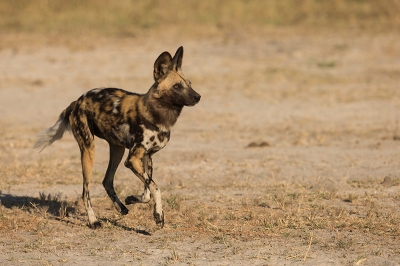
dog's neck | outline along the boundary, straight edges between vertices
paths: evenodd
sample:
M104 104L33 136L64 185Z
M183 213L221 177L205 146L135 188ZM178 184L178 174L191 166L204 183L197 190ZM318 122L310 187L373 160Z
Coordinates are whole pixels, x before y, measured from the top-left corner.
M172 105L168 105L164 103L156 98L152 97L150 90L148 93L143 95L140 102L143 104L143 117L151 123L156 125L160 127L166 128L168 130L175 124L182 110L183 106Z

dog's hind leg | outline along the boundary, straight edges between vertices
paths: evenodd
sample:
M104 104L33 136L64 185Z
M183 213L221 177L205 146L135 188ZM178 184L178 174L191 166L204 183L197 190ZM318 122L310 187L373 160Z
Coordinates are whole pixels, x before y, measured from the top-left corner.
M85 147L82 149L81 147L81 160L82 164L83 184L83 190L82 197L88 216L90 226L94 226L95 227L100 225L96 217L92 208L92 206L90 198L90 186L89 186L92 173L92 169L94 161L94 143L89 147Z
M90 197L90 181L92 174L92 170L94 162L95 148L94 141L94 137L88 125L87 117L79 109L75 109L71 115L69 119L69 123L72 130L74 136L79 146L81 153L81 158L83 181L83 190L82 197L84 204L88 217L90 226L95 227L99 226L100 224L97 219L92 208Z
M102 183L108 195L111 199L113 202L115 207L120 213L124 215L128 214L128 209L124 206L126 205L122 204L120 200L116 194L113 183L116 170L124 154L125 148L120 146L119 146L109 143L110 149L110 158L107 170L104 179Z

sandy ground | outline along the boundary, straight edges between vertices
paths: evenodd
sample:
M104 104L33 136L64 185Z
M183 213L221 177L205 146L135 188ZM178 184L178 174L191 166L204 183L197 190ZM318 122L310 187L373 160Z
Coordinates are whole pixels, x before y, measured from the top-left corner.
M7 41L0 48L0 201L0 265L333 265L400 265L400 197L399 192L400 168L400 35L390 34L372 35L356 33L307 34L272 30L264 33L229 33L206 39L170 39L160 42L151 36L128 39L114 39L95 42L29 42L19 36L3 36ZM89 229L80 199L81 185L79 149L70 134L40 153L32 148L38 132L53 125L61 111L90 88L112 86L144 94L152 83L152 66L157 56L165 50L174 53L181 44L185 48L183 71L203 98L196 107L185 108L171 134L171 140L165 149L154 156L154 177L163 192L166 220L166 228L159 230L152 220L151 205L131 206L128 216L120 217L112 207L101 184L108 160L108 146L104 141L97 139L96 159L91 191L95 211L104 223L103 229ZM121 164L116 176L116 187L121 197L141 192L139 180Z

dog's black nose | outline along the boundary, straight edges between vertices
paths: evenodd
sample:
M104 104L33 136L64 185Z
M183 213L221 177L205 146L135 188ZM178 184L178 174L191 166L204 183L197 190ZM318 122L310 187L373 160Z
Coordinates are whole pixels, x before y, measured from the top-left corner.
M192 97L195 99L193 100L200 101L201 97L202 96L198 94Z

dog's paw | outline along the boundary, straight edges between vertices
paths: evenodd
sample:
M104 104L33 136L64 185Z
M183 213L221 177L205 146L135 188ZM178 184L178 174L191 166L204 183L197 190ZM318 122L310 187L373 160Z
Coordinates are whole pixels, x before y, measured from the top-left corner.
M101 221L97 220L95 222L89 223L89 227L92 229L97 229L102 227L102 225Z
M125 200L125 204L130 205L130 204L141 203L141 200L138 198L132 195L130 196L128 196Z
M164 213L162 212L160 213L154 212L153 215L155 221L158 226L162 228L164 227Z
M123 208L122 207L120 211L121 215L126 215L130 212L129 211L124 205Z
M119 200L115 202L114 201L114 206L117 211L121 214L123 215L127 215L129 212L129 210L125 207L127 206L123 205Z

